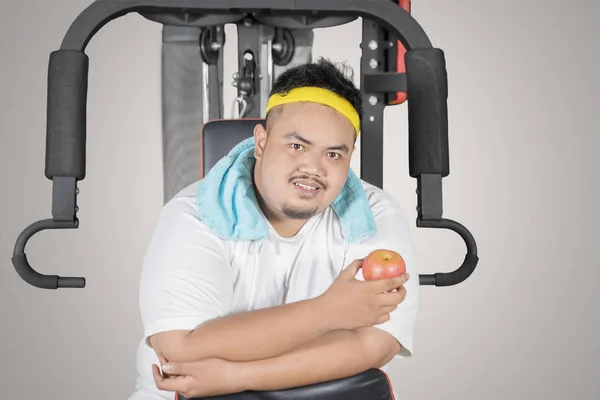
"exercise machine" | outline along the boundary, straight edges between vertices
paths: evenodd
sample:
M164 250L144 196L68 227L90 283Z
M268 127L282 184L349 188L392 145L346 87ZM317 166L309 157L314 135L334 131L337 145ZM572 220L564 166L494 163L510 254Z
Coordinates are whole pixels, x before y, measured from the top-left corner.
M89 60L85 50L92 37L109 22L130 13L137 13L149 20L163 25L162 57L163 113L163 177L165 202L181 189L197 180L237 143L252 134L253 125L263 118L272 82L284 71L294 65L311 61L314 29L338 26L362 18L360 86L364 102L364 114L360 134L361 178L381 188L383 184L383 118L385 107L407 103L409 136L409 175L417 181L417 227L452 230L461 236L466 246L466 255L462 264L452 272L419 275L420 285L449 286L460 284L472 274L478 262L476 243L470 231L460 223L443 217L442 181L449 173L447 98L448 92L446 65L443 50L434 47L423 29L411 15L410 0L97 0L86 8L69 27L59 49L49 55L45 176L53 182L51 218L31 223L16 239L12 261L17 273L26 282L40 289L85 288L85 278L41 274L29 265L25 251L26 244L32 236L44 230L75 229L79 227L77 195L79 191L77 184L86 177L86 121ZM368 371L355 377L308 387L275 392L244 394L217 398L234 400L323 399L391 399L391 391L379 388L388 381L382 371ZM236 24L238 35L238 71L234 74L232 83L237 91L230 119L224 119L223 90L223 49L226 43L225 28L229 24ZM175 129L172 122L184 119L190 128ZM184 143L184 154L169 145L174 142ZM179 87L187 88L182 110ZM360 395L361 390L368 390L369 396Z

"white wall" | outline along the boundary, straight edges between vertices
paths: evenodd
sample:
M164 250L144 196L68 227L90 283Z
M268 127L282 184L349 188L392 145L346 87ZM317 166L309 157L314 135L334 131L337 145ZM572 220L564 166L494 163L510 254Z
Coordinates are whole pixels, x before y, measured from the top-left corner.
M600 354L598 319L600 264L597 259L598 168L593 162L600 147L597 72L600 66L598 3L587 1L486 2L473 0L414 0L413 13L437 47L444 49L448 65L451 175L444 180L445 215L469 226L477 240L481 261L474 275L460 286L445 288L423 287L414 358L393 364L391 378L402 399L594 399L600 392L596 359ZM162 202L160 123L160 26L134 14L111 22L96 35L86 50L90 57L87 178L80 184L80 229L38 234L26 249L31 264L43 273L87 277L87 289L46 291L29 286L16 275L10 259L17 234L30 222L51 216L51 184L44 176L46 78L49 53L58 48L69 24L90 3L82 0L44 1L3 2L0 8L0 167L3 173L0 201L0 388L3 399L125 399L133 388L135 377L135 350L141 334L137 295L141 261ZM406 104L386 111L385 184L413 218L415 214L415 181L408 177ZM414 234L423 273L450 271L463 262L464 246L456 234L414 228ZM359 66L360 22L316 33L314 53ZM227 67L226 83L234 69Z

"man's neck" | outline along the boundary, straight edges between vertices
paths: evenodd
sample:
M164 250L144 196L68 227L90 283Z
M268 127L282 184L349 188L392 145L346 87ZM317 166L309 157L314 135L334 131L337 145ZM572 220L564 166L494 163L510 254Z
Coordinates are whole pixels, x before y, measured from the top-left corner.
M256 197L258 201L258 205L266 218L275 231L282 237L287 238L295 236L309 220L294 219L287 217L276 211L270 209L256 189Z
M276 232L282 237L286 238L295 237L302 228L308 221L306 220L294 220L290 219L281 221L276 219L270 219L267 217L271 225Z

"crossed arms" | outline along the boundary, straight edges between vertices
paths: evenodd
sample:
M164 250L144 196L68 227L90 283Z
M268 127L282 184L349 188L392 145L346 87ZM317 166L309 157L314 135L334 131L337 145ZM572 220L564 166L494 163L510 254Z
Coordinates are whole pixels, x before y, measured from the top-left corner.
M209 271L197 271L210 265L223 264L221 244L204 232L179 210L166 209L167 217L181 219L176 221L161 220L149 251L152 263L142 280L142 297L147 301L142 310L149 345L172 369L164 368L163 372L184 376L179 380L170 380L155 373L155 379L160 389L177 391L188 397L214 395L249 390L270 390L294 387L350 376L371 368L378 368L386 364L407 345L412 348L412 334L400 333L411 329L416 308L415 279L406 280L406 276L386 281L366 282L355 279L361 258L376 248L393 248L404 256L410 273L415 275L410 238L401 215L395 211L383 211L376 215L380 230L387 234L350 251L347 256L354 260L322 296L281 306L228 315L232 300L231 273L229 268L214 268ZM174 307L164 302L164 296L154 296L156 287L186 305ZM195 254L198 236L202 236L202 267ZM195 269L195 277L177 272L182 268ZM206 321L191 329L192 319ZM172 226L191 225L180 232ZM203 376L203 382L195 382L193 375ZM160 324L169 321L168 328ZM194 236L195 244L189 243Z
M193 331L175 331L160 333L151 337L150 342L156 351L170 361L190 365L199 360L224 360L220 363L198 364L198 376L215 373L208 368L233 368L235 376L224 376L222 372L216 373L220 382L198 382L198 387L182 388L195 396L214 395L249 390L273 390L301 386L350 376L371 368L377 368L387 363L400 349L400 345L396 339L385 331L372 327L345 329L323 316L325 300L319 298L276 307L239 314L210 321ZM161 389L169 390L183 387L177 385L169 386L170 381L164 381L159 378L157 383ZM403 293L392 293L396 300L401 297ZM194 367L182 373L193 374ZM175 373L179 371L165 371Z

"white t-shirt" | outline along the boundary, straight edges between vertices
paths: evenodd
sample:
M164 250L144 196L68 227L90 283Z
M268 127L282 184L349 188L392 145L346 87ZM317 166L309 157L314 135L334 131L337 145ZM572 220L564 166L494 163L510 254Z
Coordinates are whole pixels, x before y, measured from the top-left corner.
M172 330L192 330L205 321L234 312L248 311L316 297L326 291L340 272L354 260L365 257L373 250L380 248L395 250L403 256L411 277L405 286L407 290L406 298L392 314L390 320L377 326L393 335L403 346L396 359L412 355L414 326L419 302L419 280L412 242L407 218L395 200L381 189L362 181L377 224L377 236L357 244L349 244L345 241L337 217L331 207L309 220L295 237L282 238L271 227L268 239L257 242L224 241L210 232L196 216L196 183L183 190L163 207L145 258L142 273L139 299L145 337L140 342L137 355L138 378L135 392L128 400L146 400L173 399L175 394L158 390L152 376L151 365L159 363L154 350L147 346L146 338L160 332ZM356 279L363 279L360 270Z

